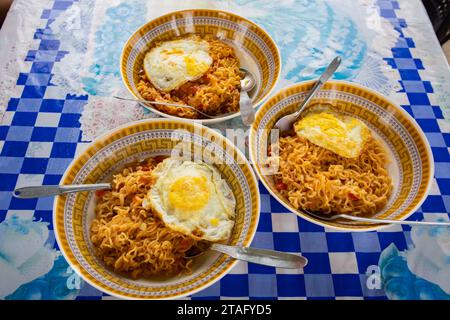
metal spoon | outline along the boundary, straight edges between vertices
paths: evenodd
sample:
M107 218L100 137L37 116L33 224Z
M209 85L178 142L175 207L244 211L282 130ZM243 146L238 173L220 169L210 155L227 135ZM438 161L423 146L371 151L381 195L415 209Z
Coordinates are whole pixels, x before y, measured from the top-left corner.
M296 269L305 267L309 261L305 257L294 254L271 250L226 245L213 243L205 250L214 250L228 255L236 259L250 262L274 267ZM198 254L187 256L187 258L194 258L204 253L206 251L202 251Z
M286 131L290 130L295 122L300 116L301 113L309 103L315 95L321 88L328 79L332 76L339 66L341 62L341 58L339 57L334 58L325 71L314 85L307 96L302 102L299 107L297 111L291 114L285 116L278 120L275 124L274 128L282 131Z
M96 190L105 189L111 189L111 183L100 183L98 184L93 184L71 185L60 185L38 186L33 186L18 188L13 191L13 195L18 198L35 198L52 196L59 195L67 193L75 192Z
M255 118L255 110L253 107L252 102L248 94L249 91L253 89L256 84L256 81L254 76L251 72L246 69L241 67L239 70L245 74L244 78L241 81L241 89L240 100L239 105L240 103L240 109L242 120L245 125L250 126L254 122Z
M423 225L432 226L450 226L450 222L443 222L421 221L396 220L384 219L370 218L355 216L344 214L326 215L321 213L313 212L307 211L309 210L301 209L307 214L320 220L327 221L333 221L341 218L350 220L355 221L364 222L368 222L386 224L409 225L416 225L425 226ZM344 224L346 222L341 222Z

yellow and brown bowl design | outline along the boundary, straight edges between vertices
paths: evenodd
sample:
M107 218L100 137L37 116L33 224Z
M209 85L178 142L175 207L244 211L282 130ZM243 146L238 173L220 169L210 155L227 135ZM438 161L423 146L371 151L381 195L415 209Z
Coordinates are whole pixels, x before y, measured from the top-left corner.
M138 99L142 99L136 87L139 80L139 72L142 68L143 59L151 44L187 34L212 35L235 47L242 66L251 71L257 79L257 85L250 93L254 109L270 94L279 79L281 68L281 56L279 50L274 41L262 28L251 21L232 13L218 10L201 9L172 12L157 18L140 27L127 41L122 52L120 69L123 81L130 93ZM221 122L239 116L240 112L227 116L210 119L202 119L201 122L205 124ZM142 105L159 115L171 118L180 118L162 112L156 109L149 104Z
M311 106L327 104L345 114L353 116L364 122L384 145L391 159L388 168L394 187L390 200L383 210L370 217L383 219L404 220L417 210L425 199L430 189L434 172L434 163L430 147L424 134L413 118L400 107L391 102L381 95L367 88L351 83L340 81L331 81L326 83L322 89L311 102ZM294 85L279 92L270 98L258 111L250 133L250 156L257 174L270 193L284 206L292 212L307 220L322 226L336 229L352 231L364 231L375 230L388 225L384 224L372 224L357 222L341 221L327 222L316 219L295 208L277 192L273 185L271 176L263 174L264 169L262 165L267 157L266 152L269 145L270 132L276 121L283 116L293 112L304 99L314 83L309 81Z
M195 156L215 165L231 188L236 198L236 220L230 241L231 245L249 246L256 231L260 207L257 179L244 155L223 136L203 126L185 121L169 119L155 119L140 121L128 124L107 133L93 142L88 149L76 158L65 172L60 184L83 184L103 182L109 182L112 175L128 164L140 159L160 155L171 155L173 150L177 150L176 154L190 159ZM134 299L165 299L181 297L192 294L207 287L220 279L235 265L236 261L230 257L210 251L193 260L193 274L186 275L135 280L106 268L100 260L95 256L89 234L90 225L94 217L95 197L93 192L80 192L56 197L54 204L54 223L57 242L63 254L72 267L89 283L100 290L118 297Z

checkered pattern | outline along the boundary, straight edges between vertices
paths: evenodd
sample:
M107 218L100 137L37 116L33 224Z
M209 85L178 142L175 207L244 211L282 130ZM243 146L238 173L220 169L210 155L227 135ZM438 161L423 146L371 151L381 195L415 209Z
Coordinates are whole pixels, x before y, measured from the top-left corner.
M68 94L54 94L58 90L51 82L51 72L54 64L59 62L67 52L59 50L59 41L52 33L48 26L58 14L67 9L74 1L55 1L52 8L44 11L41 18L47 20L46 28L37 29L33 37L39 41L38 50L29 50L25 60L31 62L29 72L19 74L16 85L22 89L20 97L11 97L7 106L0 129L0 220L4 220L7 215L18 214L22 216L28 216L30 211L34 213L35 218L51 223L53 198L22 200L12 197L12 190L23 185L36 184L58 184L65 170L83 144L80 140L81 134L79 120L83 106L87 102L88 96L75 96Z
M343 299L347 298L386 299L383 290L368 290L366 284L366 272L369 266L378 264L380 252L393 242L401 250L406 249L409 242L409 226L395 226L379 232L357 233L338 232L317 226L289 213L260 185L262 206L260 222L252 246L262 248L300 253L308 258L310 264L303 270L283 270L242 262L218 283L194 295L191 299L222 299L233 298L256 299ZM36 30L34 37L40 40L38 49L29 51L26 60L32 62L29 72L18 74L17 86L24 88L20 97L11 97L0 130L0 222L8 215L17 214L25 217L41 219L51 223L53 198L21 200L12 197L11 192L18 186L29 184L58 184L66 168L77 152L85 146L80 140L81 136L79 118L88 96L75 96L68 94L63 98L55 98L55 87L51 83L52 68L67 52L59 51L59 42L48 27ZM413 39L405 37L402 31L407 25L405 20L397 17L398 1L380 0L378 5L382 16L390 20L393 26L400 34L396 47L392 49L392 56L385 58L389 65L398 70L403 88L399 94L407 97L409 104L401 106L414 117L425 132L431 146L435 161L436 175L431 193L421 208L411 219L421 219L425 216L441 216L447 218L450 211L450 127L444 120L439 106L431 105L429 97L433 92L432 84L420 75L424 67L420 59L412 56L410 49L415 47ZM72 5L73 1L55 0L52 8L43 11L41 18L48 20L47 26L59 13ZM85 283L77 299L107 299L111 298Z

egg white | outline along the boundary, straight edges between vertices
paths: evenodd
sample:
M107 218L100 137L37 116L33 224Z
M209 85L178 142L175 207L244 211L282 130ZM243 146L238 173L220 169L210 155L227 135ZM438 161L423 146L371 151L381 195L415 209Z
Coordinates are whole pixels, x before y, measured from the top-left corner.
M162 91L167 92L178 88L186 82L196 80L205 74L211 65L213 60L209 53L209 43L201 38L193 36L192 37L164 42L150 50L145 56L143 62L143 67L147 77L155 87Z
M155 184L148 193L144 206L153 208L153 210L167 226L174 230L194 237L194 238L216 242L224 241L229 239L234 225L236 201L232 191L225 180L221 176L217 169L204 163L196 163L189 161L181 161L168 158L162 162L153 170L153 174L157 179ZM183 181L179 179L189 179L193 177L207 182L205 184L208 196L207 198L203 195L190 194L187 190L188 196L187 201L191 200L194 205L189 209L183 206L189 207L189 203L182 203L177 207L171 200L170 192L177 181ZM201 235L196 234L200 231Z

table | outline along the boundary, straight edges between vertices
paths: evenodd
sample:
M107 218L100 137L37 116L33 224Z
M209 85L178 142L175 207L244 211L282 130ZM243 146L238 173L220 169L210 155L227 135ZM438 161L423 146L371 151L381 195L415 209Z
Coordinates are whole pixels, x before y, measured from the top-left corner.
M60 0L31 1L15 0L0 34L0 256L0 299L113 299L80 280L58 251L52 227L52 198L23 200L12 197L12 189L31 184L58 184L63 173L73 158L101 133L126 122L154 116L133 103L117 102L108 97L123 92L118 65L122 45L133 31L147 21L166 12L186 8L218 8L238 13L258 23L270 33L280 47L283 63L282 76L278 88L318 76L317 69L326 65L337 52L345 60L335 78L357 82L386 94L413 116L427 135L435 160L435 177L430 194L420 209L410 218L417 220L449 219L450 205L450 110L450 70L420 1L362 0L355 1L321 0L234 1ZM450 299L449 229L435 228L427 229L393 226L379 232L357 233L338 232L312 224L286 211L261 185L261 219L252 246L301 253L309 259L309 265L302 271L283 270L241 262L219 282L189 298L196 299ZM222 129L241 125L238 119L218 126Z

